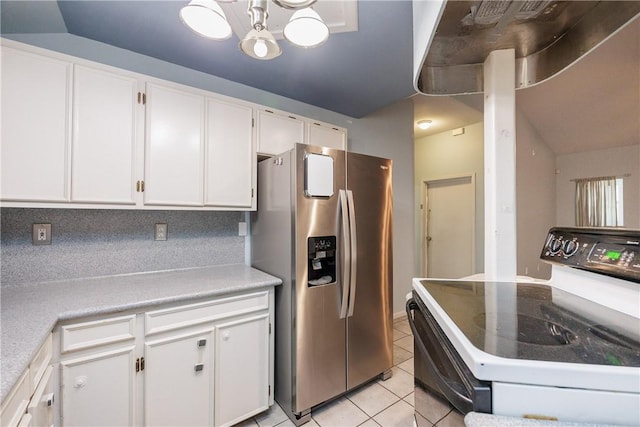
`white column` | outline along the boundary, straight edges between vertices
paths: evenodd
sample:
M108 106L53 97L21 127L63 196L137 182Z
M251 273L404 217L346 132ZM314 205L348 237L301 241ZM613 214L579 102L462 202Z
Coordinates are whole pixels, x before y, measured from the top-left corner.
M515 169L516 165L515 134L515 52L513 48L491 52L484 64L484 156L485 180L485 278L489 280L515 281L517 266L516 221L516 180Z

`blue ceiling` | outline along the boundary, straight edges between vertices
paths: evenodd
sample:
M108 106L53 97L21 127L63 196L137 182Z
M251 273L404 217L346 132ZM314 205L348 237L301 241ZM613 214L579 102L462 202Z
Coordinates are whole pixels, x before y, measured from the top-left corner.
M3 1L1 3L1 34L22 33L67 33L101 42L183 66L353 117L359 118L415 93L412 83L412 2L404 0L359 0L358 5L358 32L332 34L327 42L317 48L303 49L291 46L285 41L278 41L283 51L282 55L270 61L259 61L244 55L238 48L239 39L234 35L227 41L213 41L198 36L182 24L178 15L180 9L187 1Z

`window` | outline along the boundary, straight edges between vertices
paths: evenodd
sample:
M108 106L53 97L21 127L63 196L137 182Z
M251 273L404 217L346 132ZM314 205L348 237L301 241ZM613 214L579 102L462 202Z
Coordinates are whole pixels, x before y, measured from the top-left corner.
M591 226L595 227L614 226L623 226L623 179L614 177L599 177L595 178L576 179L576 194L575 198L576 206L576 226Z

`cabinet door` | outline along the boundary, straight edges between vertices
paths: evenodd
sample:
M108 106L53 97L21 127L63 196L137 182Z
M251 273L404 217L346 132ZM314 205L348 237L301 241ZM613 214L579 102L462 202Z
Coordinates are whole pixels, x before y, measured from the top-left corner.
M219 325L216 331L215 408L215 426L230 426L269 408L269 322L268 313Z
M53 386L53 378L52 374L53 370L53 366L48 366L43 375L39 384L38 384L27 409L27 413L32 416L31 425L36 426L53 426L53 405L54 401Z
M137 79L81 66L75 66L74 71L72 166L71 189L71 199L76 202L124 204L134 204L135 189L136 108Z
M257 134L258 153L270 155L277 155L292 149L296 143L304 143L304 122L292 116L283 115L266 110L258 110L258 136Z
M344 150L347 150L347 137L346 130L341 128L315 122L309 124L307 144L314 145Z
M131 426L134 422L134 399L135 391L134 346L130 346L61 362L62 418L62 426Z
M203 206L203 188L204 176L203 172L204 148L204 96L150 83L147 86L145 162L144 204L151 205Z
M144 405L145 426L205 426L212 425L213 416L212 411L213 391L211 349L213 334L212 330L177 335L145 343L145 382Z
M2 200L56 202L67 201L69 197L68 183L69 167L70 90L71 64L50 58L24 52L3 46L1 50L2 75L1 98L1 196Z
M205 205L210 206L215 206L245 208L251 208L253 200L252 189L253 184L254 166L256 159L253 141L253 129L252 125L253 111L251 107L209 98L207 102L207 125L206 182Z

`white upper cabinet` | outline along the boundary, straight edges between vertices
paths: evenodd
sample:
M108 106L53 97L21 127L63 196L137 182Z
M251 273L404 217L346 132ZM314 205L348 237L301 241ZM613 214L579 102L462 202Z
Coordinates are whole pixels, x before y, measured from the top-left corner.
M343 150L347 150L347 133L346 129L327 124L314 121L310 121L308 125L308 134L307 143L310 145L314 145L321 146Z
M72 67L70 63L43 56L32 54L3 46L1 54L2 95L1 132L1 199L17 201L29 200L47 202L64 202L69 200L68 178L69 174L70 114L70 88Z
M120 209L256 210L257 154L269 156L289 151L298 142L347 150L346 129L218 94L166 81L8 40L1 39L1 88L2 92L0 164L0 199L5 207L95 208Z
M204 137L205 97L199 94L147 82L146 99L146 124L144 198L145 205L203 206L204 164Z
M136 118L138 81L130 76L120 75L82 66L74 66L72 163L71 186L71 197L74 202L125 204L135 205L136 127Z
M245 208L255 208L255 198L253 194L255 171L255 156L253 132L253 110L250 106L221 100L213 98L207 98L207 133L206 156L205 206L215 206Z
M305 143L305 122L298 118L279 112L274 112L270 110L258 110L257 139L257 151L259 154L272 155L280 154L293 148L296 143Z

